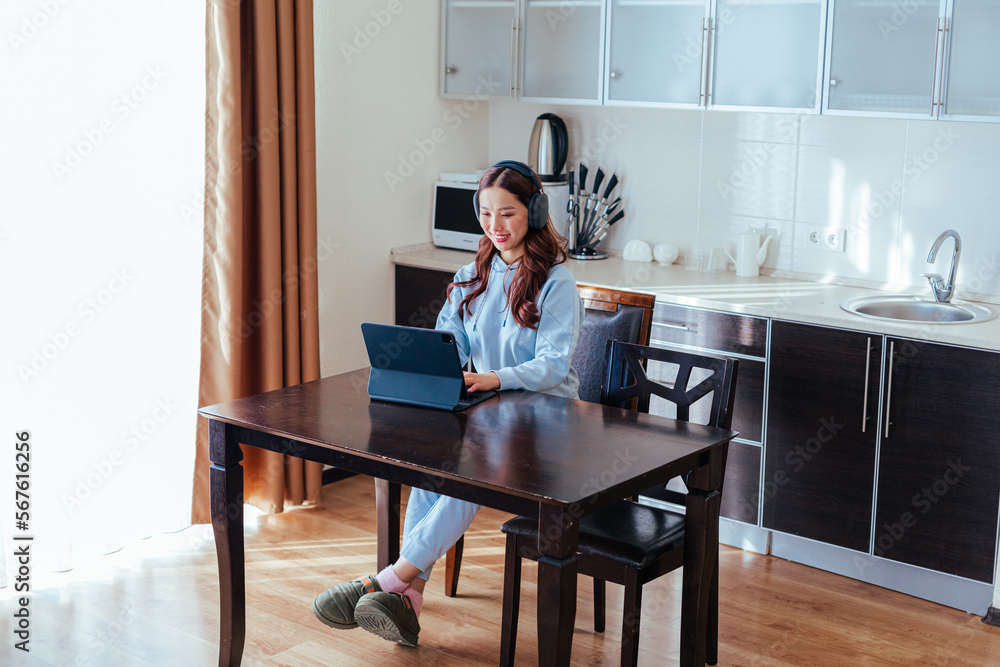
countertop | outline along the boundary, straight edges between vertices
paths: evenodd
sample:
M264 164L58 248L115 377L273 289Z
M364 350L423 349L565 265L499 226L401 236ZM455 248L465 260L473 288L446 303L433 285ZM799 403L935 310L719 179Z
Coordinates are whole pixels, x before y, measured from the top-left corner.
M849 298L888 293L884 290L826 282L764 275L750 278L737 276L734 272L709 273L689 270L677 264L662 266L655 262L630 262L613 255L607 259L593 261L568 260L567 265L578 283L655 294L657 301L762 317L835 327L991 350L1000 352L1000 317L974 324L932 324L883 321L854 315L842 309L839 305ZM440 248L429 243L392 249L390 260L395 264L454 272L474 259L474 253ZM996 305L988 305L996 313L1000 308ZM922 294L918 289L903 293Z

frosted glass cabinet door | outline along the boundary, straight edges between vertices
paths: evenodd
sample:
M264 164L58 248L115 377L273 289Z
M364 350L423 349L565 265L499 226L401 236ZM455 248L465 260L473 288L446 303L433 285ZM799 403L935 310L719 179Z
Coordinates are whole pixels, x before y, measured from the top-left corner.
M444 27L442 89L443 95L456 96L509 96L511 92L511 71L513 36L512 24L516 16L516 0L444 0Z
M931 116L936 62L935 58L939 5L937 1L917 2L913 0L831 0L833 4L829 55L828 110L904 113Z
M521 98L552 98L601 102L600 84L603 47L602 0L527 0L523 25L523 56Z
M819 110L818 90L821 76L820 61L824 4L822 0L717 0L712 39L714 46L711 105Z
M607 96L609 101L632 101L695 105L701 104L703 73L703 31L709 8L705 0L682 0L654 3L644 0L613 0L610 15L610 52Z
M996 0L954 0L950 25L951 42L948 63L947 85L943 113L947 115L1000 116L1000 40L997 33L1000 28L1000 3Z

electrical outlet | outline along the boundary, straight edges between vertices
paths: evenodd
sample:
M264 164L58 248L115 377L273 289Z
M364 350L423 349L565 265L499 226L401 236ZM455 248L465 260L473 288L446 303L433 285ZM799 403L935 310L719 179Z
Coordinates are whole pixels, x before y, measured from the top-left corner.
M844 252L846 235L846 230L842 228L815 228L810 231L807 236L807 244L818 249L826 250L836 252Z

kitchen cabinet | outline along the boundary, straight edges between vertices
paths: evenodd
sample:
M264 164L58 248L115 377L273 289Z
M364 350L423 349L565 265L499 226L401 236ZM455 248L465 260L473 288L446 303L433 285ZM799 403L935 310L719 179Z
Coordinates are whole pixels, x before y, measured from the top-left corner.
M610 7L606 100L610 103L656 103L663 106L692 107L704 106L707 64L705 44L710 4L704 0L650 3L631 0L613 0Z
M395 315L394 320L397 325L413 326L425 328L435 328L437 316L447 299L447 289L454 276L454 272L414 267L396 264L394 277L395 295L394 305Z
M764 458L762 527L989 584L992 580L996 556L997 517L1000 512L1000 459L996 456L1000 427L1000 353L781 321L771 322L767 432Z
M730 443L721 510L721 516L757 526L760 495L760 475L767 345L767 319L738 315L657 302L654 311L651 345L738 358L738 367L732 429L739 432L739 437ZM674 379L672 369L665 364L650 361L646 372L652 380L669 383ZM691 406L690 420L701 423L707 422L707 411L710 407L710 396ZM674 405L652 398L649 412L675 418Z
M490 96L510 96L514 94L513 78L516 49L515 38L518 6L516 0L444 0L442 7L441 90L443 97L474 97L478 99Z
M525 0L521 39L520 94L525 101L600 103L602 99L602 73L604 58L604 0L576 0L570 3L563 0Z
M868 114L889 113L931 118L935 110L932 106L938 65L936 61L939 44L939 4L913 2L905 0L831 0L827 61L827 111L853 111Z
M637 2L633 0L613 0L609 11L608 102L655 103L660 106L759 108L818 112L825 8L823 0L786 1L756 0L732 0L664 2Z
M882 336L776 320L772 322L766 446L764 460L763 527L867 553L870 543L877 439Z
M947 24L949 41L945 65L946 77L941 115L946 118L975 118L981 120L988 117L1000 118L1000 78L995 65L1000 61L1000 42L997 38L997 28L1000 24L1000 5L994 0L963 0L959 4L952 0Z
M1000 354L906 339L887 338L889 352L886 364L885 415L882 422L873 553L880 557L987 583L992 582L996 556L997 522L1000 499Z
M826 101L823 112L862 115L889 115L899 117L985 120L991 117L1000 118L1000 80L994 66L1000 56L1000 46L996 39L996 27L1000 21L1000 6L990 0L946 1L939 3L920 3L907 0L830 0L829 31L826 59Z
M467 98L510 97L532 102L778 111L933 119L1000 120L1000 77L993 66L1000 58L1000 43L994 38L1000 7L994 0L924 3L907 0L553 0L444 0L442 5L441 96Z
M825 2L821 0L716 0L711 29L712 56L711 81L708 103L709 107L736 107L819 112Z

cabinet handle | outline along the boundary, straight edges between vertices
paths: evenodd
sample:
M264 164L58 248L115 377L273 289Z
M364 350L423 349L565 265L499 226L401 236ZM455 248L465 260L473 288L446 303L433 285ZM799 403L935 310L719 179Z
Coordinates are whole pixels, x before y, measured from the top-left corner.
M835 86L838 84L838 80L834 78L832 78L829 83L830 86Z
M703 53L700 76L701 82L701 91L699 104L703 106L707 106L709 101L709 89L710 55L711 42L712 20L709 18L703 18Z
M617 79L619 76L619 72L616 70L611 70L609 73L609 78L613 80Z
M656 324L663 327L673 329L686 331L690 331L690 326L685 324L678 324L658 322Z
M456 73L457 72L457 68L449 66L445 68L445 74L447 75L451 75Z
M512 99L516 97L516 80L517 76L516 65L517 39L517 19L513 17L511 24L511 37L509 62L510 72L510 92L509 97Z
M869 387L870 356L871 348L871 338L868 336L867 343L866 355L865 376L863 398L863 405L862 426L861 431L862 433L866 432L867 414L867 406Z
M886 395L885 421L884 430L884 437L887 439L889 435L891 396L892 380L894 361L894 342L890 340L889 370L887 382Z
M939 17L937 23L934 59L932 65L932 95L931 116L936 117L940 114L940 109L935 113L935 107L940 107L941 88L938 84L938 60L941 48L943 37L943 27L942 23L943 19Z

